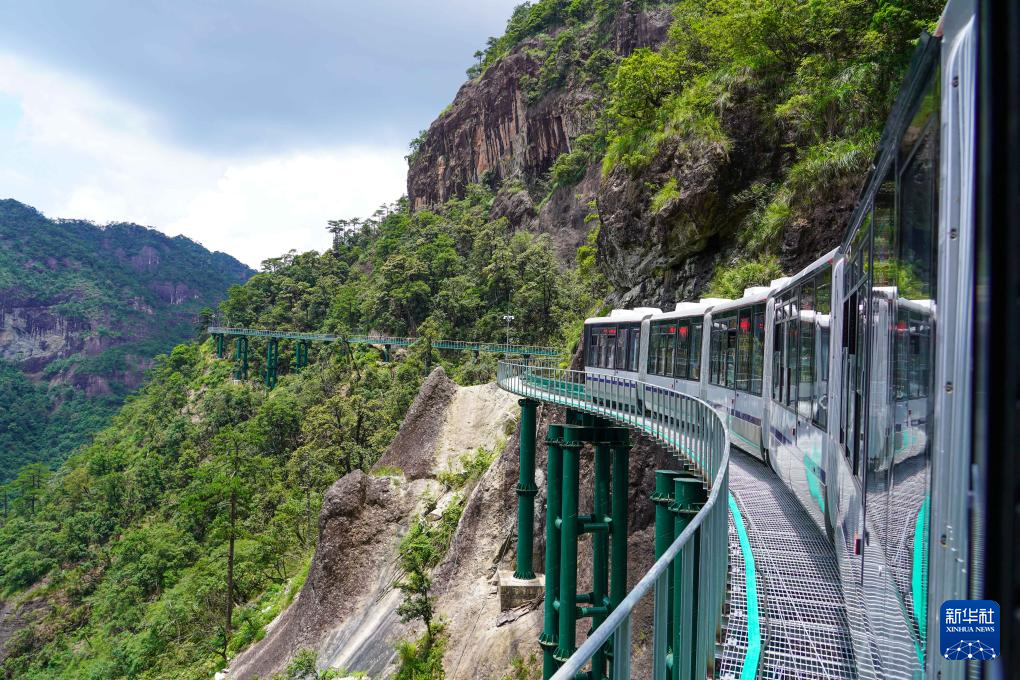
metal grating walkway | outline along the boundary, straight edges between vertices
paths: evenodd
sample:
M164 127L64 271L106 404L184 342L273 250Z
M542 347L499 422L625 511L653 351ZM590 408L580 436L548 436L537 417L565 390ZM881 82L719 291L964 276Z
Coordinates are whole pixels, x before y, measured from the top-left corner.
M731 449L730 490L739 505L755 564L762 635L762 652L757 677L769 679L804 678L846 679L857 678L845 606L833 547L771 469L740 451ZM729 540L731 564L730 605L725 640L718 656L718 678L740 678L747 647L747 598L744 580L744 562L731 516Z

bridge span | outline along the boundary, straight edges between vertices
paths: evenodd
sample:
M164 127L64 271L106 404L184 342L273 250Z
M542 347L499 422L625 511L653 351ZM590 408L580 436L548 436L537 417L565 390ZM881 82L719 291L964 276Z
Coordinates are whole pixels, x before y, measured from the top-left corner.
M738 451L732 454L726 424L713 406L689 395L628 379L591 387L594 376L575 371L508 360L498 363L498 386L522 397L517 545L515 579L532 579L535 482L536 408L539 402L566 409L565 423L549 425L545 443L548 450L545 573L536 583L544 583L543 680L572 680L578 677L623 679L632 677L632 615L638 602L652 596L654 608L650 666L653 680L778 677L857 678L854 657L834 552L795 499L768 468ZM675 455L676 469L656 471L656 489L648 501L655 504L655 564L626 592L629 432L643 434ZM594 456L593 514L578 513L580 455ZM590 532L593 591L577 593L578 538ZM579 648L575 638L578 618L591 618L592 630ZM649 400L638 413L631 395L639 386Z

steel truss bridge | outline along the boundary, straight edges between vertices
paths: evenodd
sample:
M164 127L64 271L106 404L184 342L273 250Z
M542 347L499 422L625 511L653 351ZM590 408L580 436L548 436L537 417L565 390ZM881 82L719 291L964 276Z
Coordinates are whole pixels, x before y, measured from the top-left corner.
M359 334L344 336L332 334L211 326L206 331L215 338L218 358L225 358L226 337L235 337L234 359L238 364L235 370L235 379L244 380L248 378L250 338L266 338L266 366L263 377L268 388L272 389L277 383L279 367L279 340L295 341L295 369L300 370L307 365L309 344L343 342L354 345L370 345L382 347L385 360L389 359L390 349L396 347L410 347L426 341L432 349L447 350L472 351L476 354L487 353L527 357L558 357L562 353L554 347L500 343L489 343L442 339L433 340L411 337L396 337L374 334Z

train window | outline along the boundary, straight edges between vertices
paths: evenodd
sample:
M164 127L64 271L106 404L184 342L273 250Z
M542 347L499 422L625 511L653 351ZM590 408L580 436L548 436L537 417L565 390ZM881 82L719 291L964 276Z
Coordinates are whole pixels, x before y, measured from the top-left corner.
M627 327L620 327L617 332L616 343L615 358L614 365L617 369L624 370L628 369L627 352L629 344L630 329Z
M827 266L820 271L815 277L816 345L815 355L816 377L814 396L813 421L821 428L827 427L828 395L829 353L831 314L831 268Z
M703 322L701 321L691 322L690 329L690 349L688 366L689 366L688 374L689 380L700 381L701 376L702 336Z
M785 368L785 404L792 409L796 409L797 405L799 380L799 313L796 308L798 302L793 301L787 304L787 320L784 324L786 348L784 352ZM794 292L794 300L797 300L797 296Z
M774 328L772 366L772 400L778 403L782 403L783 399L782 397L784 384L783 359L784 344L783 339L784 324L779 323L779 318L780 308L777 303L776 310L776 322Z
M632 326L630 336L630 345L628 351L628 370L634 372L638 371L640 348L640 326Z
M689 369L688 357L690 346L690 326L689 321L677 322L677 349L674 358L674 368L673 375L678 378L687 379L689 376L688 367Z
M726 341L726 379L725 384L728 389L735 389L736 385L737 357L737 321L736 312L733 312L726 321L725 337Z
M799 375L797 405L797 409L800 416L806 418L812 418L815 381L815 310L814 283L812 279L801 284L800 308L798 321L800 349L799 354Z
M710 334L710 366L709 383L717 385L721 385L721 369L723 349L722 325L719 320L713 319Z
M600 335L596 331L596 327L588 327L586 331L588 338L588 354L586 362L588 366L597 367L599 354Z
M749 391L751 379L751 359L754 353L752 326L752 307L745 307L739 311L736 350L737 357L736 378L736 390Z
M736 384L737 356L737 312L732 312L722 315L712 323L711 347L711 367L710 382L716 385L734 389Z
M674 334L675 328L671 321L659 321L650 326L648 365L648 372L655 375L666 376L670 374L670 366L672 365L675 339Z
M755 395L762 395L762 389L763 370L764 360L765 318L765 304L755 305L753 311L752 322L753 342L752 346L750 391Z
M602 327L602 339L600 345L600 358L599 367L609 369L613 369L615 365L616 331L616 327Z

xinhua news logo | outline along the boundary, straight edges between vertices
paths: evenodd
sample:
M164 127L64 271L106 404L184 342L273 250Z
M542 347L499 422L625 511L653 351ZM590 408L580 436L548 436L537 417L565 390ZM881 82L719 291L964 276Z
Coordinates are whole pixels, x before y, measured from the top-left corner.
M1000 653L1000 614L999 605L993 600L949 600L942 604L940 612L940 651L946 659L956 661L980 660L985 661L997 658Z

